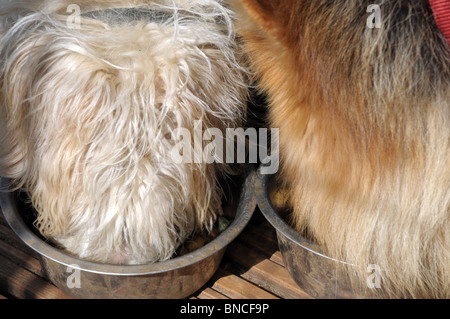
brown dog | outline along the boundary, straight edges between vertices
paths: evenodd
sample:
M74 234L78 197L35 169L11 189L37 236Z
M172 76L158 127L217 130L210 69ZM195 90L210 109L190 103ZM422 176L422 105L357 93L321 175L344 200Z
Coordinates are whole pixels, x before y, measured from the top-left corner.
M236 0L233 4L241 22L240 29L252 67L260 82L260 88L269 95L271 125L280 129L280 150L283 178L291 188L295 225L299 232L307 230L329 255L354 265L348 269L355 282L365 283L368 276L367 267L374 264L381 268L383 297L448 298L450 294L449 254L450 161L450 56L447 42L436 25L427 0L385 0L380 7L379 26L372 29L367 22L371 15L367 10L372 1L348 0Z

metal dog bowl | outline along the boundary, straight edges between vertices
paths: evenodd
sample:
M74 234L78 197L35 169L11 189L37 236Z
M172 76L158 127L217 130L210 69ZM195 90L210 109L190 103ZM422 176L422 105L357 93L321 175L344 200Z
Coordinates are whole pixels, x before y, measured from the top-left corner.
M316 298L372 298L380 295L373 293L366 287L357 283L351 283L348 275L349 267L353 266L346 264L341 261L328 257L321 247L317 244L303 237L290 226L286 222L274 208L270 200L270 192L277 184L273 175L267 175L261 174L261 168L257 171L255 190L258 205L261 211L270 224L275 228L279 246L283 259L285 265L294 281L307 293ZM378 288L376 293L380 293Z
M143 298L167 299L186 298L202 287L212 276L218 268L228 244L234 240L245 227L249 221L256 206L256 200L253 189L255 174L255 170L250 170L237 185L237 196L238 200L235 204L235 215L234 219L228 228L216 238L204 246L190 253L166 261L145 265L115 265L96 263L83 260L67 254L45 242L28 227L18 208L16 192L0 192L0 205L11 228L25 243L39 254L41 263L51 281L58 287L75 298ZM79 271L79 289L75 284L73 278L75 271ZM1 189L7 188L9 181L3 178L1 182Z

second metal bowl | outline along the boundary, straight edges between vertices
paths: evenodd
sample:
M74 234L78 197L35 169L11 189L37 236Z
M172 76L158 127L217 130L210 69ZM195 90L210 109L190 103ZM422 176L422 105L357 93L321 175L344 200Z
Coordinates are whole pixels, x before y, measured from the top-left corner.
M294 281L307 293L316 298L371 298L380 296L380 291L373 292L362 284L351 282L348 275L349 265L328 256L319 245L303 237L290 226L286 222L273 207L270 198L270 192L276 185L275 176L261 174L261 169L258 171L255 183L255 190L258 206L265 217L276 230L279 247L282 254L285 265Z

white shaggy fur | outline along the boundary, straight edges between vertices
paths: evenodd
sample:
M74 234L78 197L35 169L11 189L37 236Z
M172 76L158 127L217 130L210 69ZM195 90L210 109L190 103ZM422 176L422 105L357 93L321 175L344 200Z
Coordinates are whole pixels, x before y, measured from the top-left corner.
M169 153L177 142L174 132L175 128L187 128L193 132L193 122L201 119L204 129L212 127L222 129L240 126L245 113L246 88L244 71L239 65L240 58L234 38L231 13L220 0L98 1L76 1L82 12L79 28L69 26L67 8L73 1L18 1L2 5L0 39L0 122L4 137L0 162L0 174L14 179L16 185L27 190L38 213L37 225L42 234L56 241L70 252L82 258L99 262L141 264L170 258L178 246L196 229L210 229L221 204L221 192L217 184L217 176L228 168L218 164L174 164ZM97 11L108 8L135 8L130 11L119 9L115 11Z

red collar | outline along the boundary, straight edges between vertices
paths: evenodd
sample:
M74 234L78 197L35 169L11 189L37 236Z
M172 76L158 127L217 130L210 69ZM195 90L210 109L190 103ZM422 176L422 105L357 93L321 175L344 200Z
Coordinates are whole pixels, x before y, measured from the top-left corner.
M430 5L432 9L437 25L440 30L446 39L450 48L450 0L429 0Z

